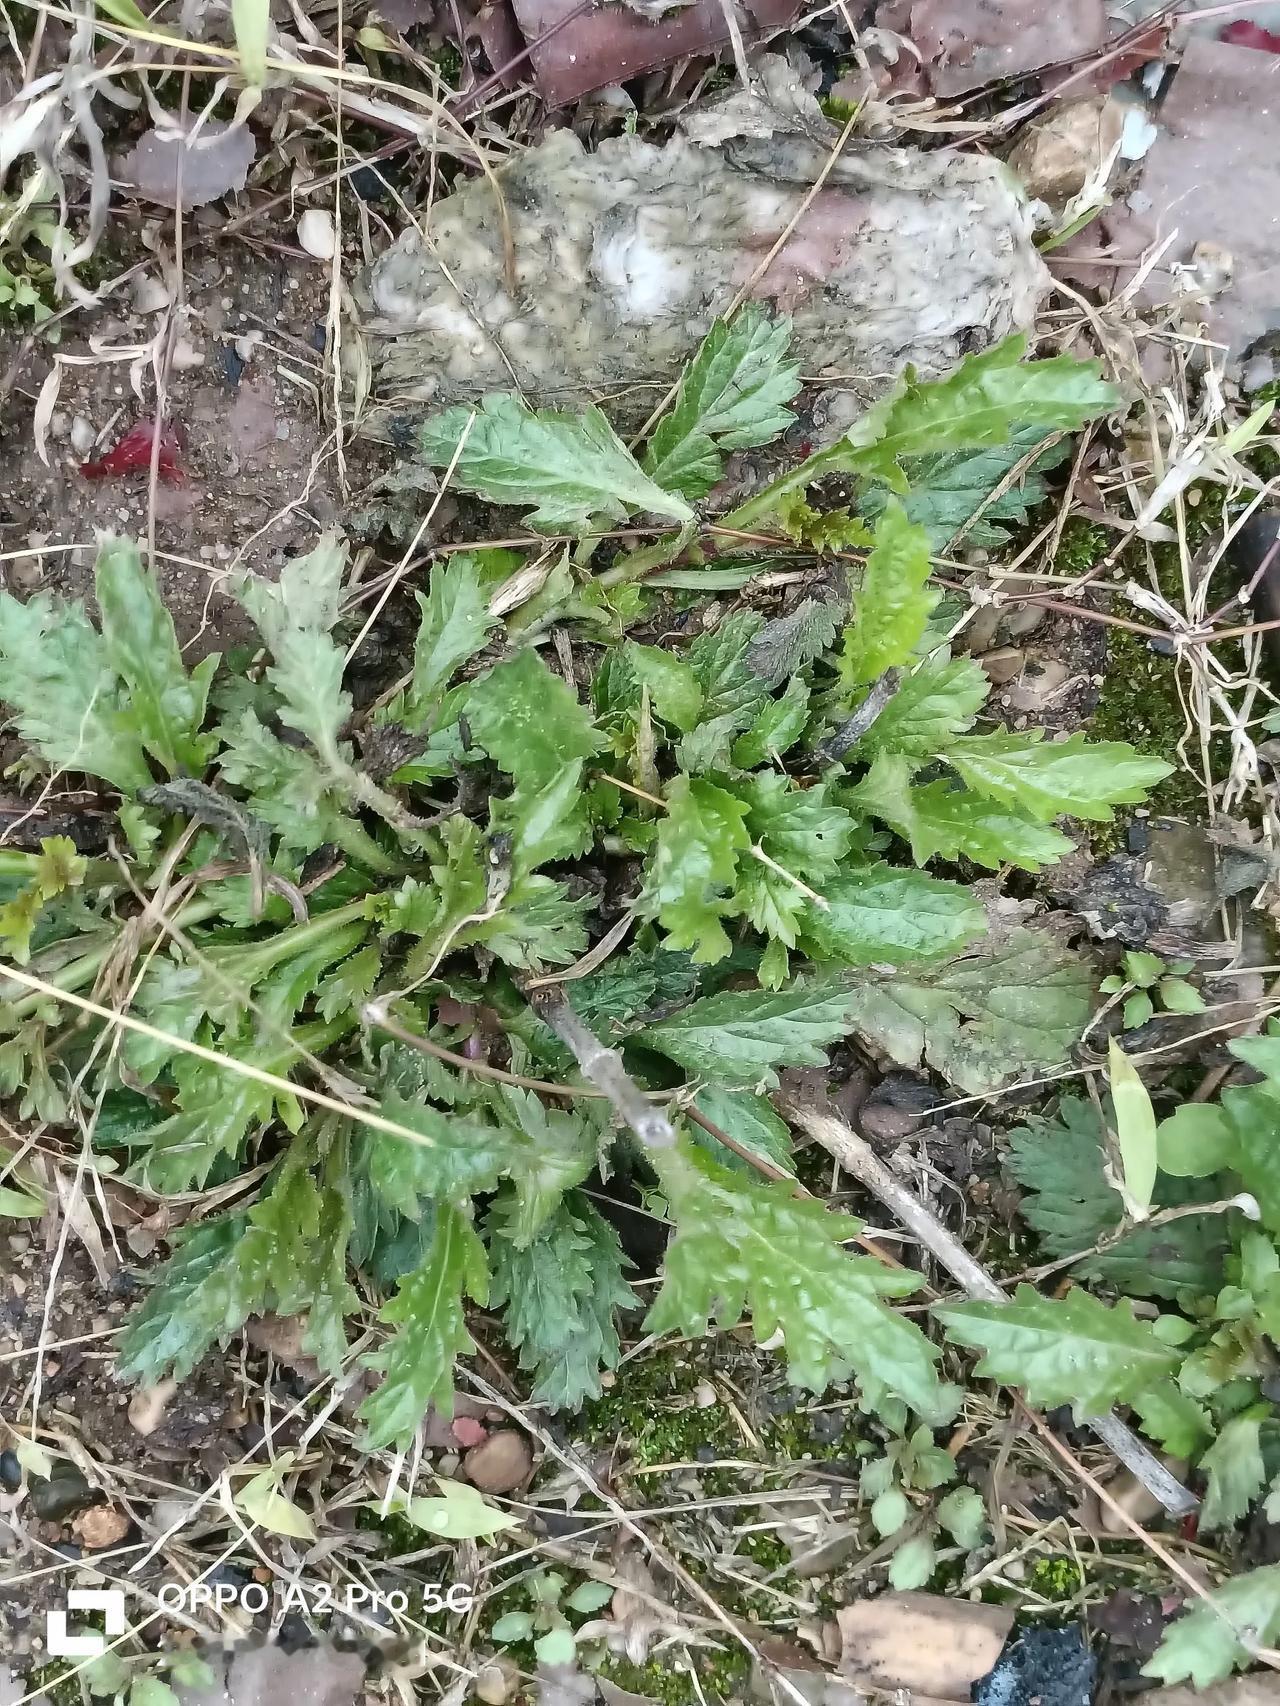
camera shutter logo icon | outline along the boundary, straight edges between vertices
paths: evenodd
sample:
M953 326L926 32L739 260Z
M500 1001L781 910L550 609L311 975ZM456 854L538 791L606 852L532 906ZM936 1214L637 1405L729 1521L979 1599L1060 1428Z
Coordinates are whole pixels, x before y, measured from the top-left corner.
M50 1656L81 1658L94 1658L105 1650L106 1638L96 1633L72 1636L67 1631L67 1610L48 1612L46 1620L46 1648ZM118 1590L71 1590L66 1597L68 1610L101 1610L104 1615L105 1637L114 1637L123 1634L126 1628L125 1594Z

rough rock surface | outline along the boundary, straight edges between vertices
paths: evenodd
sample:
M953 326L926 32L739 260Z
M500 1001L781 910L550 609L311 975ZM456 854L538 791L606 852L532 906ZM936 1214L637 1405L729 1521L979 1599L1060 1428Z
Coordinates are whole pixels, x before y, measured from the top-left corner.
M711 325L743 289L792 316L801 371L853 397L834 417L846 420L911 362L927 376L946 371L965 354L1030 326L1047 274L1032 245L1029 214L1006 168L983 156L848 144L774 259L755 277L830 157L837 134L787 61L763 60L764 93L736 96L686 117L681 134L661 148L632 137L611 138L589 155L571 131L557 131L500 172L502 208L489 180L479 179L441 202L372 266L356 292L374 376L368 431L388 435L397 415L519 386L531 402L569 404L604 398L614 416L642 420Z

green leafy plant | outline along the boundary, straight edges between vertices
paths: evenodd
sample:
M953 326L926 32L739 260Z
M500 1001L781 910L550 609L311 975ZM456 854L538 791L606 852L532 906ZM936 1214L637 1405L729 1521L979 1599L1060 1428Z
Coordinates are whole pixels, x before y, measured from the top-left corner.
M937 1565L937 1543L940 1535L968 1552L979 1546L986 1532L986 1512L981 1496L969 1486L951 1486L958 1474L950 1453L934 1443L931 1430L924 1426L900 1433L882 1456L875 1457L861 1466L860 1491L872 1501L869 1514L876 1533L884 1539L898 1539L889 1567L889 1584L900 1592L923 1587L931 1580ZM935 1499L932 1495L946 1486L950 1490Z
M1011 1168L1028 1192L1022 1211L1049 1254L1071 1258L1073 1274L1101 1290L1163 1300L1164 1311L1140 1322L1125 1297L1109 1303L1079 1288L1052 1300L1025 1286L1011 1305L951 1305L940 1312L951 1336L985 1349L984 1370L998 1378L1018 1378L1037 1403L1074 1402L1078 1409L1125 1402L1145 1433L1160 1448L1197 1466L1205 1487L1198 1520L1201 1533L1223 1535L1258 1505L1268 1516L1280 1506L1276 1451L1280 1430L1269 1394L1280 1330L1280 1212L1273 1158L1280 1131L1280 1035L1233 1039L1227 1046L1257 1081L1227 1086L1217 1103L1183 1102L1162 1119L1137 1114L1142 1146L1154 1160L1149 1194L1120 1188L1110 1140L1125 1123L1134 1085L1112 1065L1113 1106L1102 1115L1083 1101L1063 1100L1057 1122L1038 1120L1012 1136ZM1243 1666L1280 1628L1276 1572L1270 1565L1225 1582L1171 1625L1146 1672L1164 1680L1207 1686ZM1132 1149L1122 1165L1132 1179Z
M1091 365L1063 357L1027 362L1014 339L930 385L909 377L844 437L748 500L728 525L753 531L802 501L821 516L832 474L872 543L841 589L772 621L747 608L704 622L687 645L642 637L648 581L693 546L727 451L776 438L797 385L784 325L751 311L712 331L645 446L631 450L599 411L540 411L499 396L426 422L421 457L566 546L526 608L513 590L545 550L441 552L421 596L412 665L399 689L358 710L348 676L354 635L343 615L344 545L328 536L271 582L246 574L234 590L261 643L237 668L211 657L188 672L153 579L131 541L100 542L96 626L82 605L0 595L0 679L18 733L47 769L87 774L115 792L126 861L77 861L64 847L11 856L0 1068L51 1124L89 1123L104 1162L159 1198L226 1186L254 1160L263 1173L230 1207L185 1224L121 1339L119 1372L138 1381L185 1373L255 1313L306 1314L304 1350L336 1373L363 1286L378 1297L379 1344L363 1358L378 1380L360 1410L366 1445L409 1448L427 1406L450 1412L455 1360L472 1349L472 1311L494 1310L541 1400L569 1407L595 1396L620 1355L618 1313L636 1306L619 1240L584 1187L593 1171L626 1166L662 1202L672 1235L646 1328L691 1333L748 1319L762 1342L778 1334L792 1379L815 1390L853 1374L862 1406L928 1429L956 1409L921 1317L895 1307L920 1277L845 1248L860 1224L793 1192L788 1128L769 1098L785 1067L820 1067L851 1038L974 1093L1067 1060L1093 1004L1088 965L1035 928L989 934L967 875L1010 865L1034 871L1071 848L1057 818L1104 821L1169 769L1130 748L976 727L990 683L931 630L930 529L911 512L946 457L1009 452L1025 433L1073 429L1115 401ZM1085 1298L1073 1305L1088 1405L1156 1386L1179 1362L1152 1328ZM936 1318L1008 1378L1065 1390L1062 1356L1050 1367L1030 1300L1001 1324L959 1306ZM582 672L558 673L538 649L551 621L577 622ZM612 523L651 516L673 526L653 544L610 557ZM935 1515L962 1545L973 1515L958 1498ZM90 990L131 992L119 1024ZM1015 1330L1047 1372L1009 1350Z
M498 1644L529 1641L539 1662L547 1665L574 1664L580 1656L580 1641L585 1640L587 1658L593 1657L590 1636L582 1637L568 1613L589 1617L609 1603L615 1590L606 1583L587 1578L570 1590L567 1578L557 1570L536 1571L519 1585L528 1608L506 1611L497 1618L489 1633Z
M1158 1010L1172 1014L1194 1014L1204 1010L1205 1001L1193 984L1187 981L1187 974L1193 970L1194 961L1182 960L1166 963L1156 955L1143 951L1126 951L1123 958L1123 971L1108 976L1099 984L1100 991L1121 1001L1123 1023L1126 1029L1136 1029L1150 1020Z

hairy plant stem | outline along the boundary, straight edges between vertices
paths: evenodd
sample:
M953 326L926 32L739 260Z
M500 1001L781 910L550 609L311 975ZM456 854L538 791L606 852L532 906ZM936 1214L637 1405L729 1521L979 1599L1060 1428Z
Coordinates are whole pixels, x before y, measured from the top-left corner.
M74 992L92 983L117 942L114 935L108 942L67 963L47 977L46 981L63 991ZM177 928L187 928L204 922L222 911L222 901L200 900L192 902L177 913L172 921ZM30 1017L47 997L37 993L14 998L8 1009L9 1016L15 1020ZM0 973L0 1000L4 999L5 985Z
M972 1298L993 1302L1009 1302L1008 1294L918 1198L897 1179L860 1135L832 1112L783 1091L773 1097L780 1113L826 1149L836 1161L900 1219ZM1185 1516L1198 1509L1198 1501L1115 1413L1088 1419L1088 1426L1172 1516Z

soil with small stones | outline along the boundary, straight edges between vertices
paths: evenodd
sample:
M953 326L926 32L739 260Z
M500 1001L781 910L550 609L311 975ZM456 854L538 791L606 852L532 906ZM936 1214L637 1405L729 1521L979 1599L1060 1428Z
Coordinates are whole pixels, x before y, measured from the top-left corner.
M309 548L323 530L340 525L345 506L333 436L323 417L322 376L329 277L321 267L243 250L193 258L186 273L178 359L169 373L167 418L185 438L182 483L158 484L155 505L156 568L165 599L191 659L253 637L252 629L226 590L231 563L273 577L287 558ZM41 589L69 596L91 595L96 532L105 530L148 539L149 480L146 472L91 480L79 470L114 446L136 419L150 414L151 353L161 313L137 311L147 300L136 283L68 321L72 331L54 348L39 346L23 366L0 423L0 550L6 586L21 598ZM52 367L60 374L42 459L33 431L37 399ZM6 366L4 345L18 340L0 333L0 371Z

